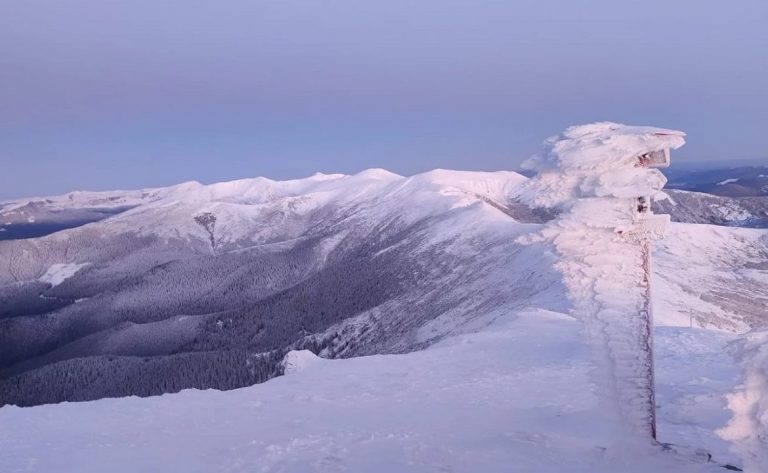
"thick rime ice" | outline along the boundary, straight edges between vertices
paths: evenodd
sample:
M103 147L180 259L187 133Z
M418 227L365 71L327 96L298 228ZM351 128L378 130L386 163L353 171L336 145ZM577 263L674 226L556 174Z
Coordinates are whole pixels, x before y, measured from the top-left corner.
M649 189L657 191L666 183L666 178L658 171L636 166L638 156L678 148L684 144L684 133L676 131L657 128L628 126L609 122L569 127L560 135L547 139L542 153L526 161L523 165L527 169L537 171L537 177L531 180L520 197L536 206L551 207L566 205L575 199L593 197L610 197L627 198L645 196Z
M743 383L738 390L728 396L728 405L734 415L728 426L719 432L722 437L732 442L736 450L744 460L748 471L765 471L768 466L768 331L758 331L750 334L743 340L737 343L736 354L742 361L745 371Z
M595 360L594 380L602 396L612 408L609 413L625 420L628 433L646 433L649 420L649 412L646 403L649 396L648 369L645 352L649 349L642 338L647 326L640 313L645 303L645 288L642 283L644 275L642 251L637 242L626 240L615 234L611 228L587 228L579 218L568 213L542 230L542 235L551 240L559 257L556 267L562 274L572 305L572 314L582 320Z
M658 229L647 226L651 212L639 210L639 199L656 195L666 182L659 171L643 166L643 160L661 156L665 165L669 150L685 143L681 132L645 127L631 127L608 122L568 128L562 135L546 140L544 154L527 161L526 166L539 172L528 182L521 197L535 205L560 208L562 214L542 230L541 236L552 243L560 259L555 265L563 275L574 315L582 320L596 359L595 381L617 418L623 419L628 434L655 435L653 420L654 416L652 350L650 335L650 284L646 240Z
M282 366L285 374L295 373L303 371L310 366L323 360L309 350L292 350L286 354L282 362Z

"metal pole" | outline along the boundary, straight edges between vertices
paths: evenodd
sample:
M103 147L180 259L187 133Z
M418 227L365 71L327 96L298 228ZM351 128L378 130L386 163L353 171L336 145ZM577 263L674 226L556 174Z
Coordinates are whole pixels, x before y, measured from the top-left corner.
M651 436L655 441L657 437L655 402L655 378L654 361L653 338L653 319L651 285L652 274L651 269L651 239L645 236L641 241L641 250L643 258L644 286L645 294L644 296L643 321L645 351L647 358L645 361L646 376L648 394L647 399L647 406L649 418L649 429Z

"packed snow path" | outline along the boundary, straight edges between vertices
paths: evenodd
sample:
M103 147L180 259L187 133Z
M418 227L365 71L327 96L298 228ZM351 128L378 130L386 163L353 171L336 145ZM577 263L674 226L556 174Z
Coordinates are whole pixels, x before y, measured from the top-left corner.
M651 435L649 428L655 408L648 404L653 400L649 359L650 353L646 335L648 327L642 315L647 288L641 285L643 275L641 247L636 243L620 240L610 229L593 229L586 234L582 225L571 221L561 221L555 239L555 247L560 257L557 267L561 270L573 304L573 313L583 321L587 340L591 343L595 364L592 375L606 404L617 416L626 430L624 435Z

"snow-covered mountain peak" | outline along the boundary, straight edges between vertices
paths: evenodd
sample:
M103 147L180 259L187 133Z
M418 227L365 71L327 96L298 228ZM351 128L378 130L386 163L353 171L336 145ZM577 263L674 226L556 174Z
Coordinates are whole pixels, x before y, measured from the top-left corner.
M187 181L167 187L168 191L171 192L185 193L186 192L196 192L205 187L205 185L195 180Z
M365 179L397 180L403 178L403 176L397 174L382 168L369 168L358 173L354 176Z
M331 174L321 172L317 172L306 179L311 180L320 181L337 179L345 177L347 175L340 173L329 173Z
M410 178L412 181L436 187L454 188L458 188L469 191L476 190L481 191L485 189L503 187L518 184L528 179L518 173L511 171L494 171L490 172L476 171L465 171L441 169L436 169L420 174L416 175Z

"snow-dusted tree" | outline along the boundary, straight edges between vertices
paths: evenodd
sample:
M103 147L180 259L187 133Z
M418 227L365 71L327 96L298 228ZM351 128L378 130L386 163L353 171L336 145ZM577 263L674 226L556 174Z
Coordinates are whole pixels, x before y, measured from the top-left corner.
M195 222L204 228L207 233L208 234L212 251L215 252L216 248L215 233L215 226L217 218L213 213L209 212L205 212L194 217Z

